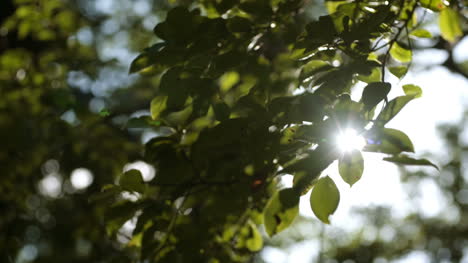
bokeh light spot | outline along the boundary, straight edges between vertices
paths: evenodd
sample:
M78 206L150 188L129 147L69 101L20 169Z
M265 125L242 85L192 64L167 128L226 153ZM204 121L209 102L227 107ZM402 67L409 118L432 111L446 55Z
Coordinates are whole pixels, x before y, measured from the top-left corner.
M90 170L89 170L85 168L76 168L71 174L71 175L70 179L73 187L78 190L81 190L86 188L92 184L94 178Z

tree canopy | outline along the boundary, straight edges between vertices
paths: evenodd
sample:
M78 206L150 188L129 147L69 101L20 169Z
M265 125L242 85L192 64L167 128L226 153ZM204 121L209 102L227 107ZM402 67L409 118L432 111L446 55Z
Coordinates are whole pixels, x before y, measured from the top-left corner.
M106 58L92 36L106 38L115 50L123 36L113 29L110 21L83 1L18 0L6 2L0 21L0 119L2 146L0 153L0 206L4 212L0 217L2 262L95 262L248 262L263 246L264 233L271 237L289 227L297 216L300 196L311 191L310 206L319 220L328 224L331 216L339 206L340 194L333 180L322 172L337 160L342 179L351 186L359 181L365 167L361 151L387 154L383 161L404 165L436 166L427 159L415 159L413 143L404 132L385 126L409 103L423 94L417 83L401 86L394 80L403 78L411 65L413 51L421 47L421 38L449 50L467 33L464 1L413 0L377 1L348 1L248 0L157 2L153 7L160 15L151 33L143 30L128 30L125 36L131 49L140 51L130 65L122 65L119 60ZM349 130L362 137L366 143L363 147L340 151L335 136ZM428 11L438 14L439 36L424 28ZM141 160L155 170L155 176L149 177L125 164ZM293 187L279 189L280 179L283 174L294 175ZM125 14L127 28L145 23L142 17ZM467 72L450 57L446 62L448 68L463 75ZM72 179L80 173L93 182L82 187ZM389 97L389 91L401 88L401 96ZM351 99L355 92L361 93L360 100Z

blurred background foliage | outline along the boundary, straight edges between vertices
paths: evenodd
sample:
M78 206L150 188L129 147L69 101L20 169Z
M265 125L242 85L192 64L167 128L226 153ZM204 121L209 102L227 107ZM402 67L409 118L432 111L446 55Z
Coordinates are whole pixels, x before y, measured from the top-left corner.
M126 127L130 118L148 114L148 105L157 92L153 87L159 84L160 77L141 77L128 74L130 62L144 49L158 41L152 32L155 25L164 19L168 10L177 5L191 6L193 1L105 0L94 1L78 0L2 0L0 8L0 262L132 262L135 251L127 245L130 238L125 230L118 232L116 240L109 238L109 223L103 220L106 208L89 201L89 197L99 193L104 186L115 183L123 168L142 167L147 170L146 176L154 176L154 169L141 161L144 144L156 133L163 134L168 131ZM415 250L424 251L432 262L460 261L468 246L467 223L468 187L463 167L467 148L458 139L466 124L462 123L458 126L440 128L452 155L442 169L443 176L431 176L420 171L402 172L405 186L417 197L416 186L424 180L432 180L441 190L458 216L451 220L422 218L416 213L403 218L393 218L387 207L379 207L359 212L365 228L359 233L322 233L319 221L302 220L280 237L265 241L267 248L275 247L284 248L308 238L320 240L321 246L318 262L343 262L351 260L358 262L383 262L404 256ZM455 46L437 36L431 41L422 43L420 48L437 48L449 53L448 59L441 64L455 73L466 77L468 62L457 62L451 53ZM306 1L304 11L297 18L298 27L326 12L325 5L320 1ZM258 253L254 260L261 262L263 253ZM266 56L272 47L265 47ZM467 6L461 0L458 6Z

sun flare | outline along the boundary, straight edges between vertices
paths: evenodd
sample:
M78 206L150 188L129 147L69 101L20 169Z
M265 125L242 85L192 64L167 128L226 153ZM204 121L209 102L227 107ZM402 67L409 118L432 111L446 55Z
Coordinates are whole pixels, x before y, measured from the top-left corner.
M347 152L357 149L357 150L361 150L365 145L366 144L364 138L360 135L354 129L350 128L347 128L342 131L338 135L336 138L336 143L339 150L344 153Z

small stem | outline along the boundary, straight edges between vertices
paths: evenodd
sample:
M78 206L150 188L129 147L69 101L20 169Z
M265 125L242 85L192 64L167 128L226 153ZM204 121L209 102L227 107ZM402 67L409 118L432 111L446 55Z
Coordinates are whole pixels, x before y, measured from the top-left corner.
M405 22L402 27L398 28L398 31L393 39L389 42L388 43L389 47L387 51L384 56L384 58L382 64L382 76L381 81L384 82L385 82L385 71L386 65L390 51L392 48L395 42L397 42L398 39L401 34L405 28L407 31L407 26L416 9L416 4L415 4L408 15L408 19Z

